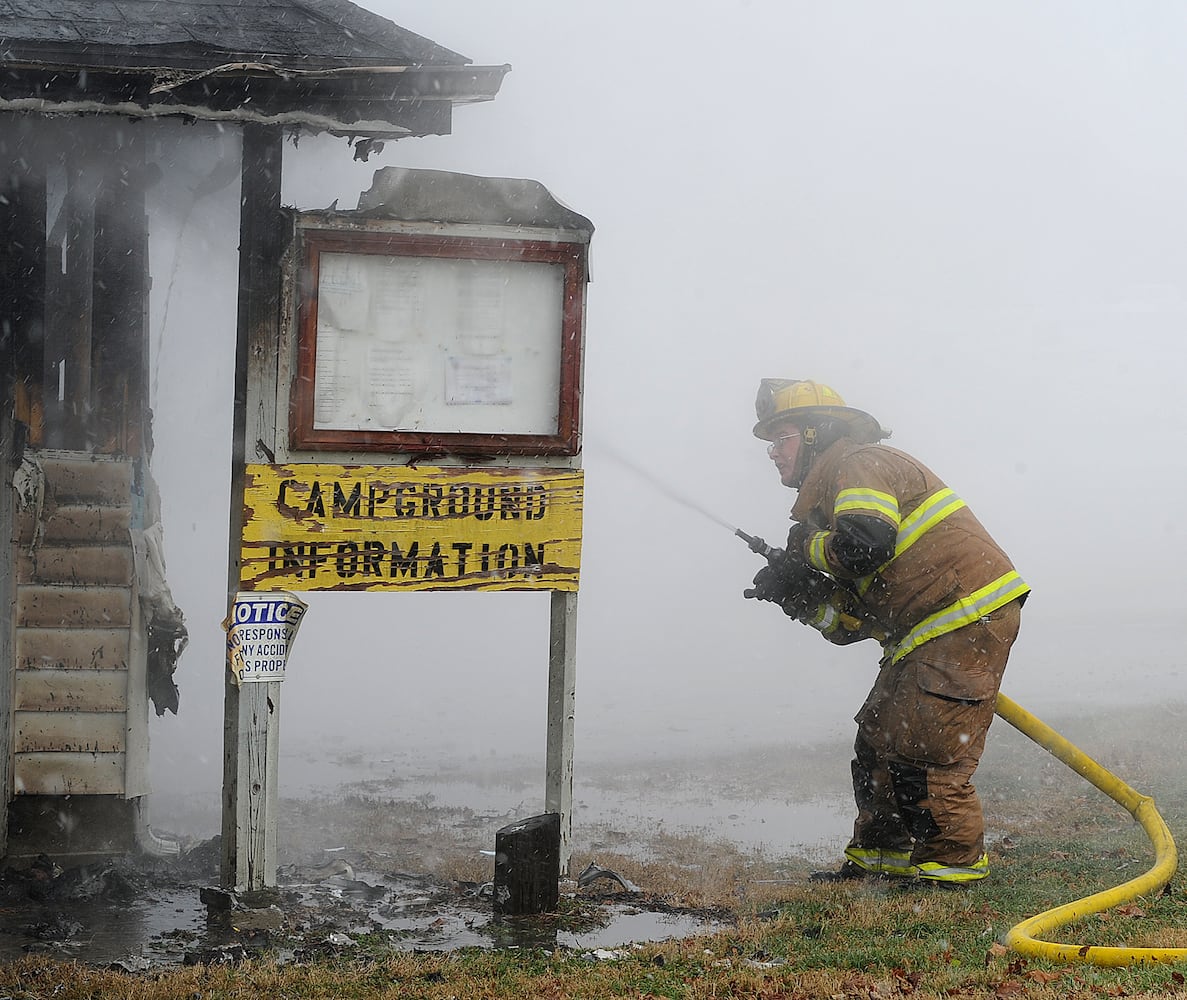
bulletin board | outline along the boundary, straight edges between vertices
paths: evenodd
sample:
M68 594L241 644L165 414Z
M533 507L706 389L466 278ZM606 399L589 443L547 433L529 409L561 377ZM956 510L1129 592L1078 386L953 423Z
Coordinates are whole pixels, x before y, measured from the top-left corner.
M348 234L312 230L304 232L296 378L289 398L292 447L303 450L388 451L467 455L524 454L577 454L581 335L586 271L586 244L526 239L502 239L374 232Z

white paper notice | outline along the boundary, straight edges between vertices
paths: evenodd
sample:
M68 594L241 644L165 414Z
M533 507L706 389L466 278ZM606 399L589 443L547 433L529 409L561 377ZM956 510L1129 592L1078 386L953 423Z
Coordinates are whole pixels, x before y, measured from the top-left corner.
M370 299L363 262L348 254L322 254L319 281L318 321L320 326L324 324L340 330L359 330L366 326L368 316Z
M315 426L333 426L338 420L343 408L342 388L339 375L340 337L337 331L319 326L317 342L315 392L314 397L314 418Z
M370 346L367 370L370 411L377 423L384 428L399 428L416 403L415 363L412 350L400 344L386 343L377 343Z
M446 359L445 380L445 405L509 405L513 402L511 356L505 354L488 357L462 357L452 356Z
M397 258L380 258L373 262L370 283L371 313L371 329L378 338L391 341L408 339L418 334L423 319L425 286L419 261Z

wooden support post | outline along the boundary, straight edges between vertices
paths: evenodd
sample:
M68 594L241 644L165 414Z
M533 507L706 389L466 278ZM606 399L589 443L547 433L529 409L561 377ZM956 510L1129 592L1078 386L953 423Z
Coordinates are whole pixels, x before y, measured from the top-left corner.
M577 592L552 591L551 596L549 675L548 683L545 811L560 814L560 870L567 874L571 855L576 652Z
M228 609L239 586L244 480L248 441L272 440L275 428L275 367L280 328L280 260L282 237L280 202L283 137L278 127L248 125L243 131L238 330L236 348L235 401L231 478L228 591ZM221 877L224 888L253 891L276 885L276 845L280 683L250 683L237 688L224 662L224 758Z
M15 531L15 513L11 486L16 456L15 426L12 417L12 399L13 381L5 374L0 376L0 746L3 756L0 760L0 857L7 855L8 807L11 797L11 743L12 698L15 664L15 592L13 558ZM9 365L12 359L13 345L0 338L0 360Z
M15 625L16 619L15 547L17 510L12 485L20 454L28 443L27 434L42 431L40 393L34 384L40 381L40 356L31 343L31 331L44 328L46 305L46 183L41 153L30 122L22 117L5 121L0 150L9 169L0 186L0 413L0 858L8 854L9 805L12 799L13 749L13 699L16 659Z

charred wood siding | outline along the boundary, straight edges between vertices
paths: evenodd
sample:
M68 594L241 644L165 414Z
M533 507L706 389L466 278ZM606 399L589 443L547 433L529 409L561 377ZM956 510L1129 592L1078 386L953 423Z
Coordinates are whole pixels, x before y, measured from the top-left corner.
M0 115L0 153L7 157L8 172L0 178L0 344L8 364L1 371L26 440L35 447L130 455L143 453L147 415L147 224L144 193L155 176L145 161L142 137L138 130L93 120L39 122L31 116Z
M139 715L146 714L134 680L138 616L130 535L133 466L129 460L45 452L35 454L46 478L43 510L24 510L17 517L15 637L15 677L13 689L14 795L93 795L130 796L141 792L128 782L139 766L128 758L142 755Z

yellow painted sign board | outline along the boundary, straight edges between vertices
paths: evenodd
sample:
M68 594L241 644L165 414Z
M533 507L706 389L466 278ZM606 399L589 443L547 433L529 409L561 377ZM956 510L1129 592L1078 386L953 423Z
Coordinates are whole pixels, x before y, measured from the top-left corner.
M247 466L240 577L242 589L258 591L578 590L583 504L583 474L580 470L528 469L490 469L292 464Z

